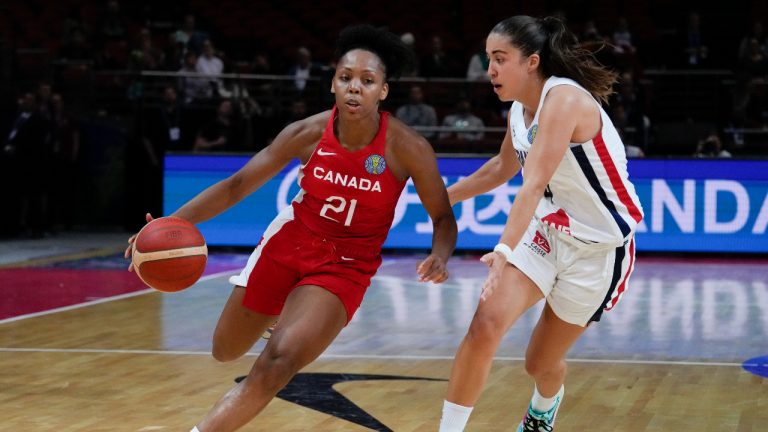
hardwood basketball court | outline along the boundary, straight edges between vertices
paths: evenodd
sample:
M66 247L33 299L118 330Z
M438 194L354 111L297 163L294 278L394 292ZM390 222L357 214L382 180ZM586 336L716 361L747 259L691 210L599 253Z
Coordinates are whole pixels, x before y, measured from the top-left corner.
M766 371L767 365L748 363L768 354L768 266L761 260L675 260L641 256L624 301L589 330L571 351L565 399L558 416L557 431L768 431L768 380L744 368ZM265 341L259 342L248 356L231 363L221 364L210 357L211 337L219 313L231 289L226 279L248 257L244 254L213 254L208 276L191 288L181 293L163 294L131 285L122 295L99 294L57 309L0 318L0 431L188 431L233 384L236 377L246 374ZM456 257L450 264L452 278L441 286L417 283L414 271L418 256L388 255L358 314L322 358L305 369L244 431L436 431L454 352L472 317L486 269L475 257ZM514 431L533 391L521 361L530 332L539 314L539 307L524 316L502 343L487 387L469 422L468 431ZM50 284L75 287L81 274L84 286L94 268L123 274L115 251L99 251L93 257L57 258L6 263L0 271L5 310L23 309L32 291L44 297ZM31 276L54 270L74 273L50 273L54 279L25 285ZM119 276L110 276L101 285L115 284Z

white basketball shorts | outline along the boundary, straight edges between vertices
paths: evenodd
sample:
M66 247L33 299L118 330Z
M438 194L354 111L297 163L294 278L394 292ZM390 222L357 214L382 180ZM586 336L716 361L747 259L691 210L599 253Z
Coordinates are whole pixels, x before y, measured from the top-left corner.
M594 321L599 321L603 312L614 308L627 289L628 281L634 267L635 259L634 235L622 246L614 248L591 245L577 246L575 241L567 241L554 229L534 218L520 242L513 251L511 262L537 285L557 316L568 323L585 326Z

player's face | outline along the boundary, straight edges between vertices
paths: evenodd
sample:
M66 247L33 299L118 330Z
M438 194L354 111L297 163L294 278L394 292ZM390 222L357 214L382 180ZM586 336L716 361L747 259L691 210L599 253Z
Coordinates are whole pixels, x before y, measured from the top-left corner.
M385 73L384 66L379 57L369 51L356 49L346 53L338 62L330 91L335 94L336 104L339 110L359 117L377 112L379 102L385 99L388 93L388 85L385 81Z
M488 74L495 92L501 101L507 101L518 100L527 86L528 81L532 74L536 74L539 61L538 53L525 57L520 50L512 45L507 36L496 33L491 33L486 40L486 53L489 58Z

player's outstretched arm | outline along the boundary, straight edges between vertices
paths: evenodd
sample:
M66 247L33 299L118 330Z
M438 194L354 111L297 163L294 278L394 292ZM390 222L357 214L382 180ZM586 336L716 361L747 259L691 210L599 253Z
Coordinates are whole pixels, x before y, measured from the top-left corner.
M457 227L455 217L449 202L444 183L440 175L437 165L436 157L429 143L413 131L405 131L406 139L399 143L396 151L398 162L412 179L417 192L433 224L432 250L430 255L418 265L417 272L421 281L428 281L440 283L448 279L447 262L455 247L457 235Z
M187 220L193 223L198 223L212 218L223 212L255 191L282 170L292 159L311 154L312 149L322 135L322 113L307 119L293 123L281 131L271 144L253 156L247 164L231 176L211 186L180 207L173 215Z
M521 168L514 151L510 132L508 128L500 148L499 154L491 158L477 170L469 176L450 186L448 189L449 200L451 205L490 191L515 176Z

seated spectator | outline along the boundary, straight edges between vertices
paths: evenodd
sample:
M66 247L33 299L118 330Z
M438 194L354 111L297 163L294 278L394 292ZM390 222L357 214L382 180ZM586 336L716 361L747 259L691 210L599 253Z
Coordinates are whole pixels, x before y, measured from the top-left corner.
M460 99L456 107L455 112L446 116L442 122L442 126L453 128L453 130L440 133L440 140L451 139L462 141L481 141L484 137L484 131L481 129L485 127L483 120L471 113L471 107L469 99L465 97Z
M616 28L612 37L613 49L616 54L632 54L635 52L635 48L633 44L631 32L629 30L627 19L624 17L619 17Z
M722 141L717 133L713 131L706 137L698 142L697 149L693 156L697 158L731 158L732 154L723 148Z
M749 33L742 38L739 44L738 53L738 58L740 62L746 61L749 57L753 55L755 50L753 44L753 40L757 42L759 49L764 55L768 55L768 36L764 33L763 24L759 21L755 21Z
M47 206L51 182L50 171L50 149L47 135L50 130L50 123L40 116L35 95L28 91L18 101L19 110L5 141L3 148L5 155L11 161L10 166L17 171L14 179L18 179L14 187L18 188L19 201L11 204L9 210L12 223L21 228L25 235L37 238L41 237L48 228L48 213Z
M163 49L163 61L161 67L162 70L171 71L176 71L183 66L184 56L186 49L184 45L175 41L175 37L171 32L166 36L167 40Z
M120 9L120 3L116 0L109 0L106 5L107 7L105 15L102 19L102 27L101 31L105 40L121 40L126 39L128 26L127 22Z
M183 95L183 102L187 105L195 101L208 98L211 93L211 87L208 79L203 77L193 76L180 76L178 88ZM184 62L182 67L178 72L185 74L197 74L197 56L194 51L188 51L184 57Z
M290 108L287 113L282 120L282 124L278 129L283 129L292 123L303 119L308 116L308 109L306 101L303 99L295 99L291 104Z
M590 20L585 23L582 33L579 38L579 45L583 48L593 53L598 62L609 67L614 68L617 66L615 53L610 49L606 49L606 45L610 42L610 38L603 35L598 28L594 21Z
M205 93L208 98L213 97L216 93L221 84L220 79L217 77L222 74L224 69L224 64L220 57L217 56L213 45L210 40L203 41L202 54L197 59L195 70L199 73L204 74L209 76L208 81L209 86Z
M616 28L611 38L612 46L612 55L616 69L637 69L638 66L635 58L636 50L632 40L632 35L629 29L628 23L626 17L619 17Z
M630 125L623 105L618 103L610 105L610 117L616 129L619 134L624 145L626 156L630 158L644 157L645 154L642 148L636 144L634 127Z
M485 40L483 40L477 51L472 56L468 65L466 76L467 80L476 81L488 81L489 79L487 72L489 64L489 58L485 51Z
M59 53L59 58L63 60L74 61L83 61L92 60L94 57L93 49L87 41L85 33L82 29L75 27L67 40L60 48Z
M133 70L141 71L142 70L156 70L160 68L164 59L162 50L159 49L154 46L150 29L144 28L139 33L137 46L131 51L131 65Z
M197 134L194 145L194 151L198 152L211 151L235 151L240 143L238 142L236 126L234 120L233 103L229 100L223 100L219 103L216 119L205 125Z
M743 70L748 75L749 79L765 79L768 74L768 54L762 48L758 39L753 37L748 41L747 50L744 57L740 60L739 68Z
M420 70L423 77L447 77L452 75L452 70L448 53L444 49L442 39L439 35L432 35L431 42L427 54L420 59Z
M420 76L420 70L418 62L419 57L416 51L415 46L415 36L410 32L406 32L401 35L401 40L408 48L412 52L414 60L414 65L410 71L405 71L403 76L413 77Z
M288 70L288 74L294 78L294 87L299 92L303 92L306 87L308 79L319 74L321 68L312 61L311 53L309 49L302 46L297 49L295 62Z
M396 117L408 125L413 127L418 131L420 127L433 127L437 126L437 117L435 109L430 105L425 103L422 88L414 84L410 90L408 103L398 108L395 113ZM428 140L434 138L436 134L434 131L422 131L419 132Z
M705 36L701 28L701 20L699 14L695 12L691 12L688 16L688 23L683 34L683 51L685 58L685 65L689 67L699 67L706 66L709 61L709 50Z
M256 54L250 66L252 74L263 75L272 75L276 74L276 73L272 66L269 56L265 53L261 52Z
M187 14L184 18L182 26L173 35L173 39L184 46L186 50L193 51L196 55L200 55L202 51L204 42L209 39L208 35L204 32L197 30L195 16L191 14Z
M163 155L167 151L188 151L191 146L191 141L187 136L187 123L184 118L184 113L179 104L176 89L172 86L165 86L163 90L161 107L149 110L144 121L143 136L144 143L148 158L153 167L161 167Z
M616 92L611 97L609 108L610 115L615 125L623 134L622 138L630 144L645 150L648 146L650 131L650 120L646 115L644 111L645 102L634 81L634 75L628 71L622 73L616 86Z

